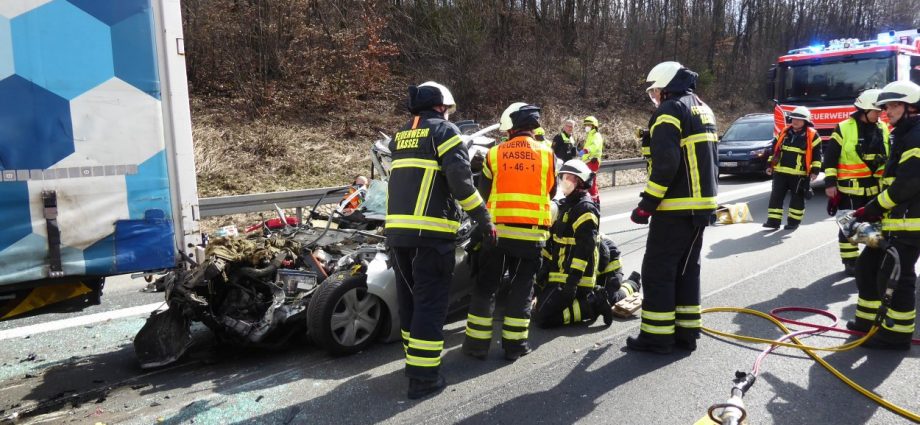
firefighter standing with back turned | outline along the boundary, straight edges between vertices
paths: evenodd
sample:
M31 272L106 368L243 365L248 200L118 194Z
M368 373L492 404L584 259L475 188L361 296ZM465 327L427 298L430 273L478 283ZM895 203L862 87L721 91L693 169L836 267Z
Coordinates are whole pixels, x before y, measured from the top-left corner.
M718 188L717 145L718 138L714 115L709 107L693 93L698 75L676 62L664 62L654 66L646 81L653 83L646 89L657 109L649 121L649 178L638 206L631 214L631 221L647 225L651 219L641 274L644 281L644 295L639 336L627 338L627 349L667 354L676 346L691 351L695 350L701 327L700 282L700 254L704 229L716 207L716 197Z
M881 192L881 180L889 152L889 132L887 124L879 120L880 110L875 104L881 89L869 89L860 94L853 105L857 108L850 117L837 125L824 152L825 192L828 198L828 214L834 216L838 209L854 210L863 206ZM838 230L839 253L847 275L854 275L859 251L857 245L852 243Z
M900 275L880 330L861 346L871 348L909 350L916 320L915 297L916 276L915 265L920 255L920 86L909 81L898 81L887 84L878 96L876 104L886 111L889 121L893 125L891 149L891 155L886 165L883 180L885 188L880 194L855 211L854 215L865 221L877 221L880 217L883 236L897 252L900 264ZM866 247L858 257L856 275L858 296L855 320L847 322L848 329L866 332L870 328L881 305L881 288L885 287L894 263L881 249Z
M555 193L555 163L552 149L544 143L534 139L534 129L539 128L540 109L532 105L515 106L507 108L501 119L500 129L508 130L509 140L489 150L478 187L497 229L496 244L484 243L479 253L477 278L469 308L465 340L461 352L479 359L486 359L491 344L493 324L492 300L507 270L510 278L510 287L505 303L501 339L506 359L514 361L531 351L527 341L535 276L540 267L540 252L546 241L551 220L550 200Z
M451 93L442 85L432 82L409 87L408 108L414 118L393 138L389 146L393 158L388 190L386 225L385 232L396 277L401 331L406 357L406 374L409 379L408 398L415 399L439 392L447 385L439 371L444 340L443 328L448 306L448 296L455 264L455 242L460 223L460 208L467 212L479 225L487 240L494 235L494 229L482 199L473 185L468 154L461 140L458 128L448 121L449 114L456 106Z
M780 132L774 144L773 153L768 160L767 174L772 174L772 188L768 206L768 218L762 227L777 230L782 222L784 200L787 192L791 192L791 196L785 229L792 231L797 229L804 216L806 196L810 193L810 182L815 180L821 168L821 139L811 125L811 113L806 107L799 106L787 115L792 122Z

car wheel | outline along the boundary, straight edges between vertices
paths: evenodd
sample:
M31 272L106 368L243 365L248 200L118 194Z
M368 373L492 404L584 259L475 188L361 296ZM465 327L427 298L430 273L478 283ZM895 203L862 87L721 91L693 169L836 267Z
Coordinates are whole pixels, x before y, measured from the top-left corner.
M353 354L366 348L374 342L383 326L385 309L381 299L367 291L366 274L352 275L350 271L343 271L330 276L322 283L313 296L308 307L307 323L309 335L314 342L332 354L337 355Z

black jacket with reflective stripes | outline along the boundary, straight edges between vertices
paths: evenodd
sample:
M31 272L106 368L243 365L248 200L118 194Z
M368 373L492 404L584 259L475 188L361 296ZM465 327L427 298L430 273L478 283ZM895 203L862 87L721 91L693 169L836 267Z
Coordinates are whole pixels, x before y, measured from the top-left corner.
M645 189L641 194L640 208L653 214L692 216L708 217L715 209L718 186L717 146L718 138L714 114L709 107L692 92L666 99L652 116L649 122L649 139L647 156L649 172L649 178Z
M905 242L916 246L920 245L920 115L903 118L904 123L899 123L891 133L891 155L887 163L884 176L886 181L893 177L893 182L874 199L876 200L866 205L866 216L876 216L884 214L882 221L882 229L887 237L896 237Z
M385 232L388 246L424 246L455 240L461 219L460 207L479 223L489 218L481 197L473 185L468 154L457 127L432 110L428 110L415 117L391 140L389 147L392 154L391 174L388 186L387 211Z
M550 230L551 235L543 252L543 256L549 263L549 282L570 287L594 288L596 282L598 249L599 210L589 194L582 189L572 193L560 202L558 215Z

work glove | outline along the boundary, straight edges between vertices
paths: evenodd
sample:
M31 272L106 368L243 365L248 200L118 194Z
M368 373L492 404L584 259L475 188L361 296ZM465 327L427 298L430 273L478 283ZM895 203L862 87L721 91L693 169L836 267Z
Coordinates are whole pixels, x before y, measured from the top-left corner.
M637 206L632 212L630 218L631 221L637 224L648 224L651 213L648 212Z
M827 212L829 216L835 216L837 213L840 200L839 194L828 198L827 207Z
M767 167L765 171L768 176L772 176L773 172L773 167L771 166L769 167Z
M481 231L484 243L487 243L492 245L496 245L498 240L497 229L495 225L490 221L485 221L487 222L480 223Z
M864 207L860 207L852 213L854 217L856 217L858 221L863 222L876 222L880 221L883 211L877 206L875 204L874 199Z

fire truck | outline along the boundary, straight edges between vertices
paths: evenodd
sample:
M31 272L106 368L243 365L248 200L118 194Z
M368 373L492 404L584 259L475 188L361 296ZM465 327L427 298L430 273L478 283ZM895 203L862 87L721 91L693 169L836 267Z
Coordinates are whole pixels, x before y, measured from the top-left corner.
M778 134L785 125L786 114L798 106L806 106L811 110L813 123L824 141L828 140L836 125L847 118L856 109L852 105L856 98L863 90L883 87L889 82L909 79L920 84L920 29L902 31L892 31L879 34L875 40L840 39L790 51L779 58L768 74L767 90L774 103L774 134ZM888 121L883 113L882 119Z

